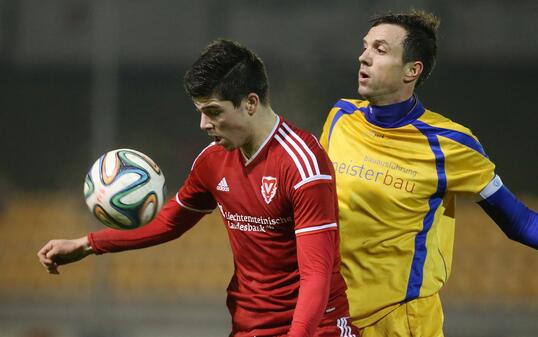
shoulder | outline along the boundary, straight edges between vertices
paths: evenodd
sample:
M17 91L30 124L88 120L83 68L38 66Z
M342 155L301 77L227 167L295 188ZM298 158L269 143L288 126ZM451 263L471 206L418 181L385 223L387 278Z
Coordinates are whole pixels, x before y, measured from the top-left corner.
M279 164L285 168L292 182L294 189L297 189L308 182L318 180L332 180L330 168L332 167L327 155L314 135L308 132L296 127L285 121L283 121L276 131L275 138L277 146L281 152L281 161Z
M343 114L352 114L359 110L368 106L368 101L356 99L352 99L342 98L337 101L333 106L330 111L328 119L332 119L332 117L338 113Z
M468 128L459 123L452 120L441 114L434 112L430 110L425 110L425 113L418 119L423 122L434 127L439 128L445 129L452 130L466 134L466 135L474 137L472 131Z
M337 101L330 110L325 123L323 130L323 134L330 134L334 126L341 117L347 115L352 115L359 111L363 111L369 105L369 101L354 99L344 99L344 98ZM325 142L322 138L322 144Z
M204 163L209 159L211 159L218 158L224 154L225 154L225 150L222 146L218 146L215 142L212 142L203 149L200 152L194 160L191 169L192 170L196 167L200 166Z
M365 100L343 98L342 98L336 102L333 107L334 108L340 109L347 113L352 113L360 109L361 108L368 106L369 102Z
M284 150L290 149L294 151L285 151L290 160L293 158L292 153L300 156L305 155L320 157L324 157L325 153L318 140L312 133L301 129L286 121L283 121L275 133L275 138L280 147Z
M291 123L284 120L278 128L276 134L277 136L284 137L291 137L310 149L318 151L321 147L316 137L310 132L297 127Z
M477 137L473 133L470 129L438 113L433 112L427 109L422 116L413 123L416 127L424 133L443 137L451 140L461 145L476 151L487 157L485 152Z
M345 115L349 116L353 115L358 111L367 107L369 103L367 101L355 99L348 99L342 98L335 103L329 112L323 127L322 133L320 139L322 146L326 149L328 149L331 136L334 128L338 121Z

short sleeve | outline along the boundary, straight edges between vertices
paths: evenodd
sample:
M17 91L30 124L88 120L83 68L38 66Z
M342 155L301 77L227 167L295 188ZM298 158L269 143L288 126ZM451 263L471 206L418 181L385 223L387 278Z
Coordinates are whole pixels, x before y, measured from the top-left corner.
M311 180L295 185L297 187L292 190L292 202L294 213L295 231L296 235L300 235L329 230L337 230L338 209L338 205L334 175L334 170L325 151L318 145L312 149L315 155L320 173L320 176L325 178Z
M439 137L439 141L442 149L446 156L445 161L445 167L447 182L447 191L457 193L479 193L494 177L495 165L491 162L478 141L474 136L468 136L468 141L463 144L456 139Z
M312 233L330 230L337 230L337 217L338 219L337 203L334 180L329 181L319 181L311 183L301 187L293 193L292 200L294 212L295 232L297 236Z
M337 200L333 167L326 153L316 138L311 134L297 129L293 129L284 122L275 137L283 149L285 154L279 166L283 168L286 189L293 208L295 227L295 234L299 235L327 230L337 230Z

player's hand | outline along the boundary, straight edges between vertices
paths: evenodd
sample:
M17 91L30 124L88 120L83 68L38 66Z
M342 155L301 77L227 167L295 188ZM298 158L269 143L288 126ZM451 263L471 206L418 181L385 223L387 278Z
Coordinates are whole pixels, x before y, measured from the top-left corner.
M51 240L37 253L40 263L45 267L50 274L59 274L58 266L78 261L92 253L91 247L86 236L81 238L73 240Z

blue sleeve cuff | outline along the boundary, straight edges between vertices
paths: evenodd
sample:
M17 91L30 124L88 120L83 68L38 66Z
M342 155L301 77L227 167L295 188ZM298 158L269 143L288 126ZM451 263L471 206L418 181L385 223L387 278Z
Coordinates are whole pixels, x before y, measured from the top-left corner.
M538 217L536 212L528 208L520 201L500 182L500 178L496 176L488 186L483 190L488 193L480 193L485 198L478 203L485 211L497 224L509 238L534 248L538 249ZM489 191L485 191L489 188Z

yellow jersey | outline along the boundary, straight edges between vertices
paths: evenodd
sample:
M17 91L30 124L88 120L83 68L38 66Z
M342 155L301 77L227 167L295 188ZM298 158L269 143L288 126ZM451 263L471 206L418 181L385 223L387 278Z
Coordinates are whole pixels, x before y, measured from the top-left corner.
M403 303L419 297L426 297L437 293L448 279L451 268L454 233L454 196L458 193L478 193L493 179L495 166L488 158L479 142L470 130L438 114L428 110L416 98L409 113L397 122L386 125L373 119L370 102L343 98L330 110L320 141L328 153L335 170L340 219L340 244L342 259L342 272L347 284L351 319L359 328L371 325Z

